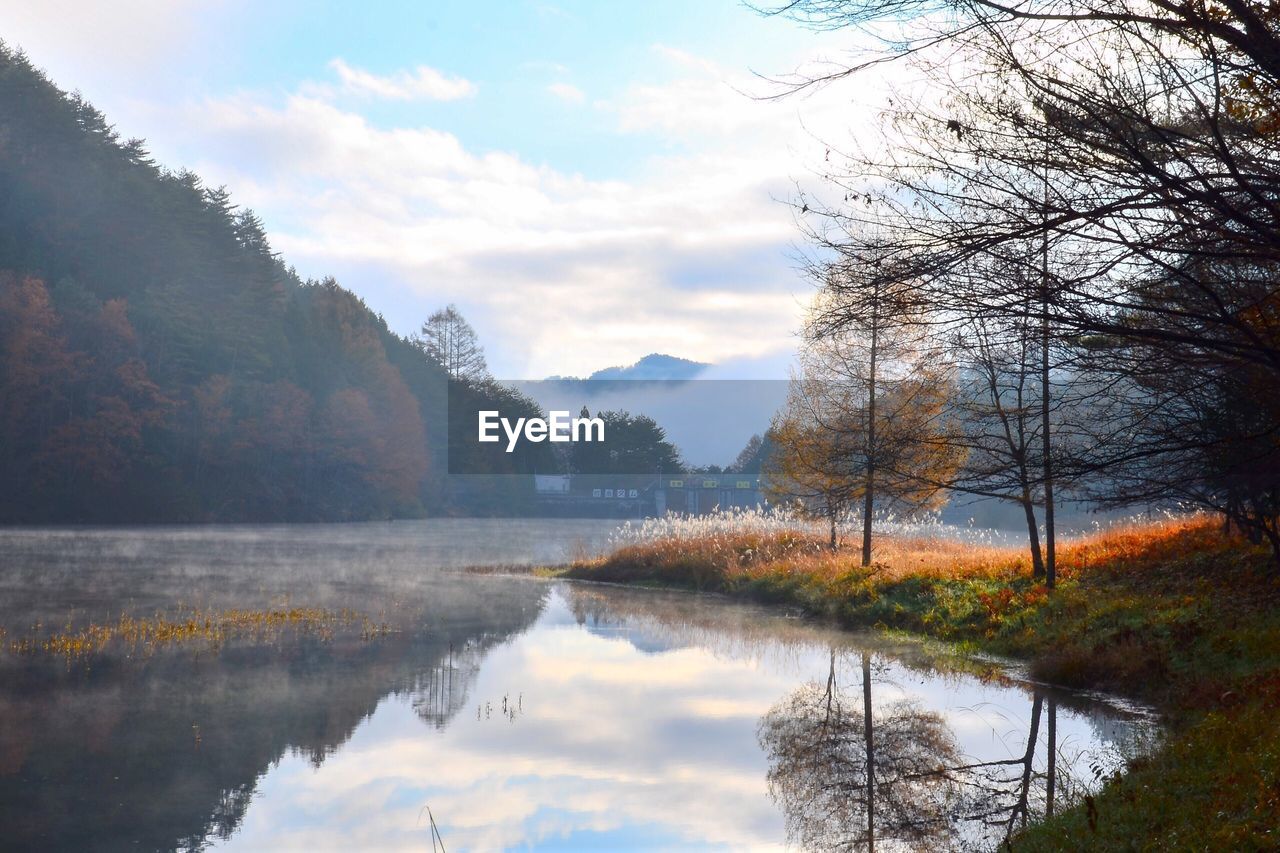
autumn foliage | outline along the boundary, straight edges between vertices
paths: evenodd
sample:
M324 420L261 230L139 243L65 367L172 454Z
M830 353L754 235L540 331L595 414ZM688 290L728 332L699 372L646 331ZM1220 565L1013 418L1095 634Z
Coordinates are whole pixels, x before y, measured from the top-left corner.
M140 140L121 140L104 117L79 96L60 91L19 52L0 44L0 522L243 521L336 520L396 517L454 510L444 470L448 378L443 368L332 279L303 281L272 249L259 218L189 171L172 172L155 164Z
M624 545L605 557L574 565L569 574L583 579L684 585L797 605L853 626L880 626L922 633L957 642L978 642L997 651L1033 657L1039 674L1056 683L1127 690L1162 699L1192 687L1174 677L1193 668L1189 655L1226 663L1202 666L1213 683L1194 687L1212 694L1233 673L1265 664L1280 652L1280 625L1273 618L1280 591L1265 549L1227 532L1212 518L1196 515L1121 525L1064 543L1060 556L1060 587L1052 592L1029 574L1028 557L1021 548L965 543L943 537L883 536L872 566L862 567L857 549L828 550L821 535L801 530L675 536ZM1258 644L1269 649L1265 655L1255 654Z

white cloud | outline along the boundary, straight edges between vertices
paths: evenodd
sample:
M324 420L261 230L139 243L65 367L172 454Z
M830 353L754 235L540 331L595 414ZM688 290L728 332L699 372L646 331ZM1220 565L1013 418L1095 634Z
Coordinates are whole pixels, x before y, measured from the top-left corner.
M461 77L452 77L428 66L420 65L410 71L402 70L386 76L380 76L366 70L351 66L340 58L335 58L328 65L337 74L341 84L340 91L345 94L391 100L455 100L473 96L477 90L475 84Z
M118 0L109 4L78 2L74 0L0 0L0 17L4 22L3 39L28 51L36 65L61 65L79 58L76 68L92 69L94 76L126 70L151 70L184 51L182 45L201 27L201 9L193 0Z
M245 96L208 101L192 107L192 124L200 128L198 172L235 190L237 199L267 215L274 246L306 273L332 272L367 296L364 280L389 278L413 294L418 314L439 302L458 301L484 334L495 368L509 376L591 371L657 350L708 360L761 356L789 346L797 308L791 290L799 286L784 254L795 233L787 210L773 200L789 192L785 178L742 171L743 164L730 158L683 158L654 163L646 174L630 181L592 180L529 163L512 153L469 151L455 135L432 128L378 128L353 111L319 98L297 95L276 106ZM416 320L387 312L394 327L411 328ZM759 266L762 249L773 259L772 266Z
M846 87L819 87L804 95L777 98L785 89L777 83L740 70L730 69L682 50L659 44L651 47L654 57L680 73L672 80L661 84L635 83L605 106L616 115L619 129L626 133L653 133L686 140L699 140L723 150L725 136L737 138L730 150L731 155L770 159L770 168L781 168L794 174L806 167L805 155L819 149L815 138L842 136L871 117L870 109L859 109ZM879 103L884 74L867 73L859 88L870 103ZM796 67L813 67L813 57L801 57Z
M69 91L78 91L104 112L125 138L146 134L146 127L131 121L131 107L141 94L154 102L200 90L207 70L217 62L227 62L226 53L235 49L207 40L207 33L218 30L222 19L240 0L214 4L183 0L121 0L109 3L86 3L75 0L0 0L0 41L25 51L34 65L48 73L53 82Z
M794 244L801 238L785 200L794 197L796 180L820 193L824 140L838 144L876 114L872 104L882 96L875 76L778 102L751 97L776 90L744 69L720 65L686 50L656 44L629 84L610 89L594 81L590 99L570 82L568 68L546 60L522 62L521 69L540 71L547 94L584 107L558 116L565 145L591 148L592 178L521 155L522 135L512 128L508 150L483 150L441 126L420 126L413 109L379 104L376 124L365 115L371 103L469 97L477 91L474 82L421 65L382 75L334 58L329 80L304 83L284 99L266 89L210 94L200 68L225 58L187 34L227 19L230 13L179 9L150 0L121 0L110 12L49 0L61 14L36 13L31 3L0 0L8 37L23 43L69 88L80 84L126 135L146 135L162 163L189 166L263 215L276 248L305 275L335 274L405 333L438 305L456 301L481 332L494 370L507 377L586 373L655 351L742 367L774 363L790 351L811 288L794 269ZM815 50L835 43L815 35ZM814 61L809 55L782 69Z
M625 180L594 179L535 163L513 152L473 150L454 134L434 127L374 125L353 106L307 87L282 102L245 94L191 104L185 124L194 136L182 147L202 153L196 169L212 183L231 186L238 200L264 214L277 249L306 275L334 274L386 315L393 328L408 332L437 305L456 301L481 332L494 370L505 378L587 373L656 351L717 363L766 364L791 351L811 287L794 268L795 221L786 204L809 164L821 165L823 150L815 138L845 130L858 115L835 89L804 99L761 101L742 94L761 82L684 53L660 47L655 53L677 73L666 85L635 84L598 105L620 135L657 136L664 155L640 161Z
M573 618L558 596L544 612L542 624L487 653L465 709L443 730L423 737L423 723L403 696L385 700L344 746L315 769L300 755L287 756L263 776L236 835L214 847L229 849L421 849L426 803L454 849L508 849L522 846L555 847L608 831L642 844L654 834L675 846L738 849L782 849L783 819L768 797L765 754L754 748L757 720L806 674L820 675L829 658L827 647L755 643L751 648L725 654L706 644L646 653L628 640L550 624L548 617ZM521 712L510 721L500 719L495 707L503 695L519 698ZM493 697L495 712L481 720L473 709Z
M842 692L862 693L857 653L875 648L846 643L820 628L782 619L743 618L744 613L701 608L687 621L661 600L556 587L535 626L484 653L458 714L439 730L428 730L414 710L413 696L391 695L318 767L303 753L288 754L260 776L236 834L213 842L215 850L422 850L429 821L437 822L451 849L512 849L599 845L713 849L784 849L785 818L769 792L770 759L758 740L761 718L803 683L825 684L831 674ZM874 655L874 701L880 712L905 699L944 716L961 755L976 761L1008 758L1012 748L1024 748L1031 686L1020 681L929 675L926 657L899 646ZM1085 769L1072 758L1110 754L1124 742L1098 730L1094 714L1058 711L1058 742L1066 748L1058 767ZM585 627L576 622L583 609L602 616ZM519 704L511 718L499 713L505 698Z
M551 84L547 87L549 93L559 99L568 103L577 104L582 104L585 100L585 94L577 87L567 83L559 82Z

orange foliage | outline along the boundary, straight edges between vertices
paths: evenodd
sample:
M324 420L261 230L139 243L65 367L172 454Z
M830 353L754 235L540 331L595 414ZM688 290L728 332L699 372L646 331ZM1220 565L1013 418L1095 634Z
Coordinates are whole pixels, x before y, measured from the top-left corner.
M29 422L40 417L50 418L54 408L65 403L65 386L79 375L80 362L68 349L44 283L32 277L18 278L7 272L0 272L0 414L0 435L12 442L34 425Z
M1024 546L976 545L943 538L881 535L870 570L860 568L860 554L846 546L832 553L820 538L806 532L768 533L741 533L692 537L675 536L620 548L603 559L582 566L583 576L620 579L637 573L666 574L675 579L692 565L703 565L724 581L749 580L777 574L806 576L827 583L850 571L873 574L878 581L890 582L907 578L1012 580L1031 577L1030 561ZM1241 541L1222 533L1220 523L1202 514L1126 524L1060 542L1057 555L1059 576L1063 580L1101 572L1126 573L1163 568L1184 554L1224 555L1241 551ZM1039 604L1049 593L1041 584L1011 598L1003 591L982 603L994 612Z
M11 465L33 465L39 481L118 483L129 471L132 458L142 442L144 429L162 423L170 403L151 379L138 353L138 343L123 300L111 300L103 305L92 323L93 353L70 352L45 284L34 278L19 279L8 273L0 273L0 382L0 432Z

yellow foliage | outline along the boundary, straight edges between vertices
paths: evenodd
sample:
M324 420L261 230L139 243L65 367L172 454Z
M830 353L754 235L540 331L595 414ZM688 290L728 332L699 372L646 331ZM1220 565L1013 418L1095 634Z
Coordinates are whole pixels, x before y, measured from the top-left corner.
M386 624L375 624L361 614L346 609L335 611L316 608L293 607L276 609L181 610L171 616L159 613L147 618L123 614L115 621L103 624L92 623L76 629L70 623L61 630L45 635L41 624L37 623L29 635L4 642L7 633L0 627L0 647L18 655L46 654L65 658L68 662L85 658L111 650L122 650L131 656L148 655L167 647L195 647L216 651L232 641L265 644L277 642L287 634L312 636L323 641L332 640L336 628L360 627L360 638L366 640L387 634L390 630Z

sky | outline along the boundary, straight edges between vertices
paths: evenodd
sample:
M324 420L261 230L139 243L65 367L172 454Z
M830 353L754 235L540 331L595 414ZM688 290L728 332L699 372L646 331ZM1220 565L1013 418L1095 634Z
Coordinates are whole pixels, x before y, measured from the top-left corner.
M729 0L630 3L504 2L261 3L118 0L110 4L0 0L0 38L23 49L62 89L78 90L108 116L123 138L144 137L159 164L191 169L263 217L274 248L305 277L336 276L402 334L412 333L433 310L453 302L478 330L493 374L503 379L586 374L657 352L714 363L723 378L785 378L812 286L800 270L805 245L793 203L799 192L819 190L825 150L869 124L880 92L876 77L781 99L764 98L782 89L769 79L842 56L848 36L816 33Z

